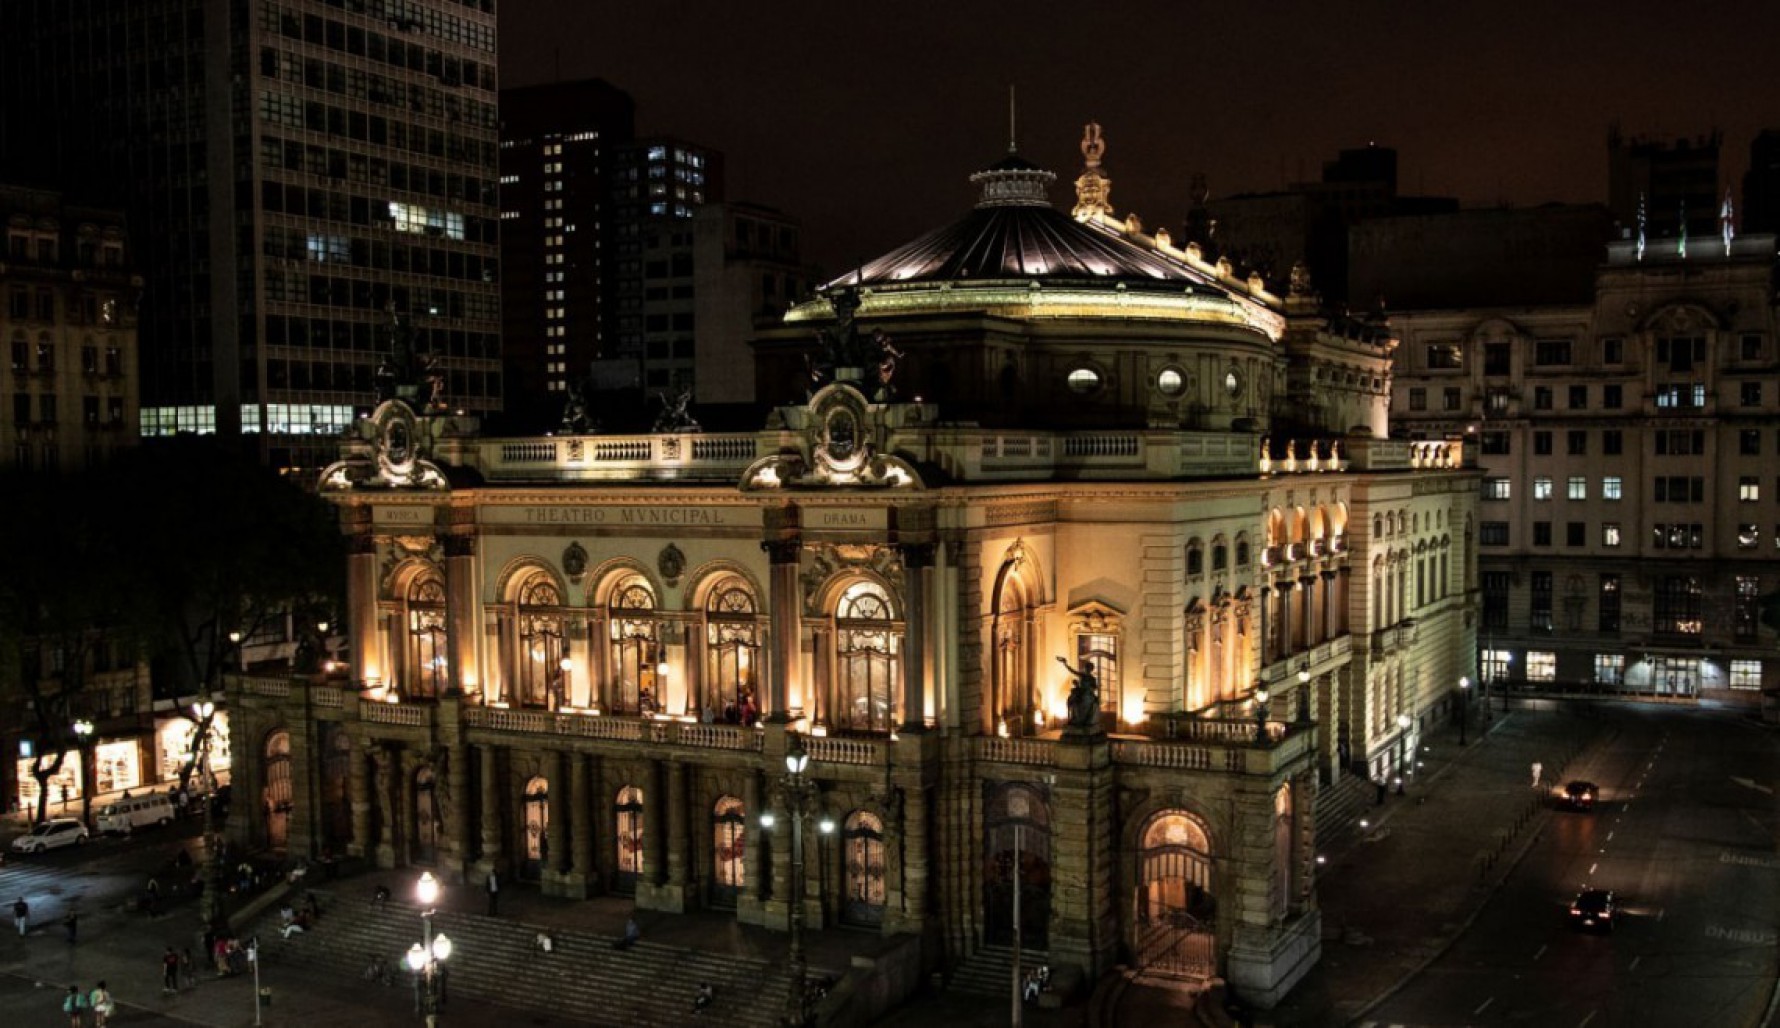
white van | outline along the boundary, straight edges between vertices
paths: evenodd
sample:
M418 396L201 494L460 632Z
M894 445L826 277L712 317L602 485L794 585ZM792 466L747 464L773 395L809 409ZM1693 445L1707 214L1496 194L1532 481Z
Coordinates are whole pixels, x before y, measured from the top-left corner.
M97 825L100 832L129 834L137 828L149 825L165 825L171 822L175 815L175 809L166 793L148 793L140 796L126 796L101 808L97 818Z

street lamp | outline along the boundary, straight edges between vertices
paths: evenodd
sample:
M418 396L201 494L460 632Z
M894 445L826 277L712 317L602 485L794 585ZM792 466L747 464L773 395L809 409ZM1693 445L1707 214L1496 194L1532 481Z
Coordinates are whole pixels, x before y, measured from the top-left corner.
M90 822L91 814L91 798L95 783L89 759L91 742L95 729L93 722L88 719L82 718L72 722L71 729L76 739L77 750L81 763L80 771L82 779L82 822Z
M1267 706L1270 694L1265 685L1257 681L1254 690L1255 714L1256 719L1255 740L1257 745L1264 745L1268 742L1267 723Z
M812 1022L813 1014L809 1008L807 990L807 968L802 939L803 920L804 860L802 834L804 817L815 790L804 774L811 760L799 736L793 733L784 760L786 771L784 786L792 819L792 842L790 872L789 945L792 983L786 1013L787 1024L799 1028ZM763 815L763 824L770 826L770 821Z
M1396 791L1398 795L1404 795L1404 775L1406 771L1406 748L1408 731L1411 721L1410 717L1405 713L1400 713L1396 719L1399 730L1399 736L1398 745L1399 755L1396 784Z
M1459 680L1460 718L1460 746L1467 745L1468 697L1471 683L1468 676L1461 676Z
M1299 687L1297 721L1301 724L1308 724L1311 720L1311 702L1310 683L1312 676L1308 659L1297 670L1297 679Z
M416 895L422 907L424 942L412 944L405 957L407 965L416 976L416 1012L423 1014L429 1028L437 1024L441 998L442 965L452 952L452 942L444 933L434 934L432 921L440 891L440 882L428 871L423 872L416 886Z

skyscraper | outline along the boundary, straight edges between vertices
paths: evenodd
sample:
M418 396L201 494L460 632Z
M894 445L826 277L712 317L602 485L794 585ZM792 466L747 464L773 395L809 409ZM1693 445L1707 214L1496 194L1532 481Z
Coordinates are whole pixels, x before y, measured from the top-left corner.
M278 465L314 465L340 429L371 404L381 336L394 314L410 320L419 350L437 353L451 405L478 412L498 410L501 396L496 199L496 31L494 0L270 0L252 5L208 0L13 0L0 9L0 157L11 174L126 209L146 283L140 321L144 436L178 432L257 433L262 456Z

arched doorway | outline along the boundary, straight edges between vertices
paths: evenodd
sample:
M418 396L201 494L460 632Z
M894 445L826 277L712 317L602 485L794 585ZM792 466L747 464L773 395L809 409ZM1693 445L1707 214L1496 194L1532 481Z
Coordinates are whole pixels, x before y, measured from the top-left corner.
M437 850L441 829L435 789L436 779L434 770L429 766L423 766L416 771L413 779L414 793L413 813L414 821L411 832L412 846L409 857L413 863L432 865L437 859Z
M1210 846L1205 828L1194 816L1182 811L1163 811L1151 817L1141 836L1133 952L1139 967L1192 977L1209 977L1216 973L1215 914Z
M1048 948L1051 893L1050 826L1048 799L1038 788L1021 782L987 786L984 865L986 942L1006 946L1014 941L1014 915L1016 888L1019 898L1021 947L1036 951Z
M883 823L874 813L857 810L847 818L843 828L844 899L840 917L845 923L873 927L882 923L886 899L885 854Z
M549 806L548 802L549 784L545 777L539 776L529 780L525 787L523 807L524 823L524 850L520 873L523 878L534 880L540 877L541 871L548 854L547 834L549 819Z
M346 730L334 724L325 728L326 746L322 772L322 841L325 848L339 855L352 841L352 824L350 794L350 778L353 755L351 738Z
M718 800L713 810L713 869L710 901L713 907L733 909L745 883L745 852L746 816L743 801L733 796L724 796Z
M618 793L614 808L617 857L613 886L615 892L626 895L634 895L637 883L643 871L645 815L643 791L635 787L627 785Z
M285 849L288 841L290 811L293 806L291 773L290 734L284 730L277 730L268 735L265 747L265 775L262 800L266 813L266 842L268 847L277 850Z

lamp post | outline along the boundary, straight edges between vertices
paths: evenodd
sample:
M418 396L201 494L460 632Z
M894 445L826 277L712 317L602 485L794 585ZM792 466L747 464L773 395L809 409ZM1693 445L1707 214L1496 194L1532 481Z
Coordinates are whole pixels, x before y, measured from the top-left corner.
M96 783L91 760L89 759L95 726L91 720L82 718L74 721L71 726L76 742L77 751L81 764L80 772L82 779L82 823L91 823L91 798Z
M424 1015L428 1028L436 1027L441 1000L441 978L444 962L452 952L452 942L444 933L434 934L432 921L440 889L439 881L429 872L423 872L416 886L416 895L422 907L424 942L414 944L407 952L405 960L410 970L416 974L416 1012Z
M1311 699L1310 684L1312 676L1308 659L1297 670L1297 678L1299 687L1297 716L1296 720L1301 724L1308 724L1311 720Z
M794 1028L801 1028L812 1020L807 993L807 965L802 938L803 921L804 861L802 832L806 810L814 791L805 774L810 758L799 736L791 733L789 746L784 756L786 772L784 787L792 819L792 843L790 869L789 926L789 950L792 979L786 1012L786 1023Z
M1460 726L1461 732L1459 741L1461 746L1467 745L1468 697L1471 683L1468 676L1461 676L1458 683L1459 687L1460 713Z
M1256 745L1264 745L1268 742L1267 723L1267 707L1270 695L1265 685L1257 681L1254 690L1255 714L1256 720L1255 739Z
M199 701L192 705L191 712L196 725L199 750L195 760L205 776L205 785L203 835L205 840L206 860L204 871L204 885L199 906L200 918L207 927L226 931L226 919L224 915L224 875L221 834L216 817L216 787L210 769L211 736L215 706L211 701ZM231 633L232 640L238 638L238 633Z
M1399 755L1396 784L1396 791L1398 795L1403 795L1405 790L1404 783L1404 776L1406 772L1406 756L1407 734L1412 719L1405 713L1400 713L1396 719L1399 730Z
M1496 670L1497 684L1497 689L1502 695L1502 712L1506 715L1509 711L1509 702L1506 684L1501 680L1506 677L1513 660L1512 652L1504 652Z

